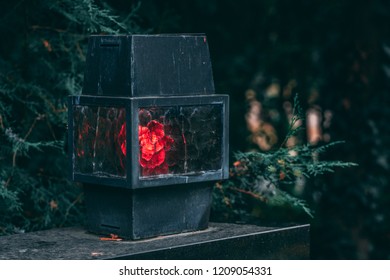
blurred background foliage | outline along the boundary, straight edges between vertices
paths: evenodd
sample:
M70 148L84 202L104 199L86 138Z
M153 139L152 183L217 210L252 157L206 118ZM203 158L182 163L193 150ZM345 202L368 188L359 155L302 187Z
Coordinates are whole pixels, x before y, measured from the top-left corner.
M21 0L16 2L1 2L0 31L2 37L0 47L0 186L0 234L14 233L82 223L84 218L82 189L68 180L68 163L65 150L67 123L67 96L81 92L88 35L95 33L111 33L142 32L133 20L136 7L130 6L128 12L122 14L109 7L107 3L100 3L90 0L72 0L50 1L37 0L25 1Z
M231 151L273 151L283 145L292 146L307 143L315 146L341 140L347 143L333 147L320 157L325 160L339 160L359 163L358 167L339 169L329 175L323 175L294 184L294 194L306 200L316 214L311 221L311 237L312 259L390 259L390 178L389 174L390 118L390 2L385 0L331 0L327 1L311 0L244 0L144 1L114 0L99 1L87 0L23 0L14 2L2 2L0 12L0 29L2 37L0 51L0 233L10 233L83 223L82 197L80 187L66 180L67 162L62 144L66 131L66 95L80 93L82 80L87 36L92 33L207 33L217 93L228 93L231 98ZM301 124L306 128L283 144L292 113L294 93L299 93L300 104L307 117ZM287 213L252 207L250 211L259 222ZM238 220L237 216L221 217L218 207L214 207L212 218L216 220Z

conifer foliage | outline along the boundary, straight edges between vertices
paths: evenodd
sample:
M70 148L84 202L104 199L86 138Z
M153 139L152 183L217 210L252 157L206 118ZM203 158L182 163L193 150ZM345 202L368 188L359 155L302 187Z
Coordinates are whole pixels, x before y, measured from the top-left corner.
M68 164L66 154L67 108L66 99L68 95L80 94L81 91L87 41L88 36L95 33L107 33L111 34L140 32L134 19L137 8L133 7L132 12L122 16L103 1L85 0L57 0L53 1L33 0L2 3L3 7L0 12L0 34L2 35L0 47L0 235L79 223L83 220L81 188L67 180L68 172Z
M261 217L263 221L281 222L294 222L314 217L314 213L304 200L294 193L294 189L305 180L320 175L331 172L336 168L346 168L358 165L351 162L345 162L336 160L328 161L321 159L322 154L332 147L343 142L337 141L320 146L306 144L286 145L292 137L296 137L303 128L301 123L304 119L303 111L299 103L297 94L294 99L293 113L288 126L287 133L280 147L266 152L262 151L239 152L235 153L235 161L231 170L229 180L217 184L214 193L213 210L216 219L241 220L246 221L257 220Z

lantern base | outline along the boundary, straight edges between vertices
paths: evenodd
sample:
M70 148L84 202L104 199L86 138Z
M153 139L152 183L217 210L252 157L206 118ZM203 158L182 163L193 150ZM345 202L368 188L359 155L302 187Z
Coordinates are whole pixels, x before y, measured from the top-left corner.
M103 235L115 234L121 237L135 240L140 239L158 236L205 229L208 227L211 203L212 184L198 183L177 185L153 188L138 189L134 190L87 184L84 186L85 198L87 210L87 227L89 231Z

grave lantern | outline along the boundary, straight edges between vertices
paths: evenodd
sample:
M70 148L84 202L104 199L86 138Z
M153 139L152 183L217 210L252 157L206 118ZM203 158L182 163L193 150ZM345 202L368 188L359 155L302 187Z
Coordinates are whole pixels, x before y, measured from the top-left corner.
M69 96L69 132L71 176L73 180L84 183L88 230L102 234L114 234L133 239L137 239L182 232L205 229L208 225L213 181L228 178L228 96L215 94L211 65L206 37L202 34L185 35L148 35L90 36L82 96Z

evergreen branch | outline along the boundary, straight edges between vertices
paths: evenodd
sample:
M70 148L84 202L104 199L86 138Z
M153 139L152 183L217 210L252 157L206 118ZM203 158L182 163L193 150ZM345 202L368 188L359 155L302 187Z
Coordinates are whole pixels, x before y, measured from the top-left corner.
M72 203L70 203L66 210L63 218L63 222L60 225L60 227L62 227L66 221L70 213L70 210L78 203L82 200L83 194L84 193L80 193Z
M1 183L0 192L0 198L4 200L9 202L9 209L13 211L21 211L22 209L22 205L19 199L17 191L13 191L9 190L6 186L6 182L2 181Z
M53 31L59 33L67 33L67 35L69 35L71 34L67 31L69 30L57 28L49 26L32 25L31 27L30 25L30 29L34 31L37 30L46 30ZM79 34L75 34L73 35L82 36Z
M51 147L61 149L64 142L60 141L56 141L36 142L29 142L24 139L25 138L20 138L18 135L13 132L11 128L7 128L5 131L5 134L10 142L12 143L12 150L14 153L14 157L16 157L16 154L19 153L23 155L27 155L27 154L30 149L34 149L42 152L42 148L47 147Z
M268 152L260 152L256 151L244 152L237 152L233 155L236 160L231 171L231 178L221 184L221 188L227 191L224 195L229 197L229 201L234 202L232 205L240 208L247 203L244 196L237 196L237 193L246 195L255 199L260 203L270 206L281 207L290 207L297 210L301 210L312 218L313 213L304 200L295 197L286 191L281 189L281 185L287 185L296 184L297 180L303 177L309 178L327 173L331 173L337 168L344 168L357 166L357 164L349 162L320 160L319 156L333 146L343 143L342 141L337 141L319 147L315 147L310 145L299 145L292 147L280 147L279 149ZM282 145L291 137L295 135L299 130L296 126L299 121L303 119L302 109L299 104L297 94L294 99L294 115L291 119L289 126L289 131ZM244 211L243 208L237 211Z
M1 114L0 117L0 127L3 131L5 129L3 121L3 118Z
M269 205L272 206L289 206L295 209L302 209L309 217L314 218L314 212L310 209L305 201L297 198L282 190L278 189L278 193L275 195L269 198Z
M292 118L291 119L289 123L288 130L287 134L284 139L280 146L281 147L283 147L287 142L290 138L298 134L298 132L299 132L305 128L298 122L304 121L304 116L302 108L300 105L298 95L297 93L294 97Z
M338 167L343 168L345 168L359 166L355 163L350 162L332 161L318 161L320 162L315 162L307 166L307 172L312 176L316 176L321 175L327 173L327 172L332 173L334 172L334 168Z
M253 192L242 189L241 189L234 187L230 187L229 189L233 191L239 192L250 196L250 197L254 198L263 202L266 202L267 200L266 198L260 195Z
M345 144L345 141L333 141L335 142L331 142L327 144L323 145L319 147L313 148L313 152L319 154L324 152L330 148L337 145L341 144Z

